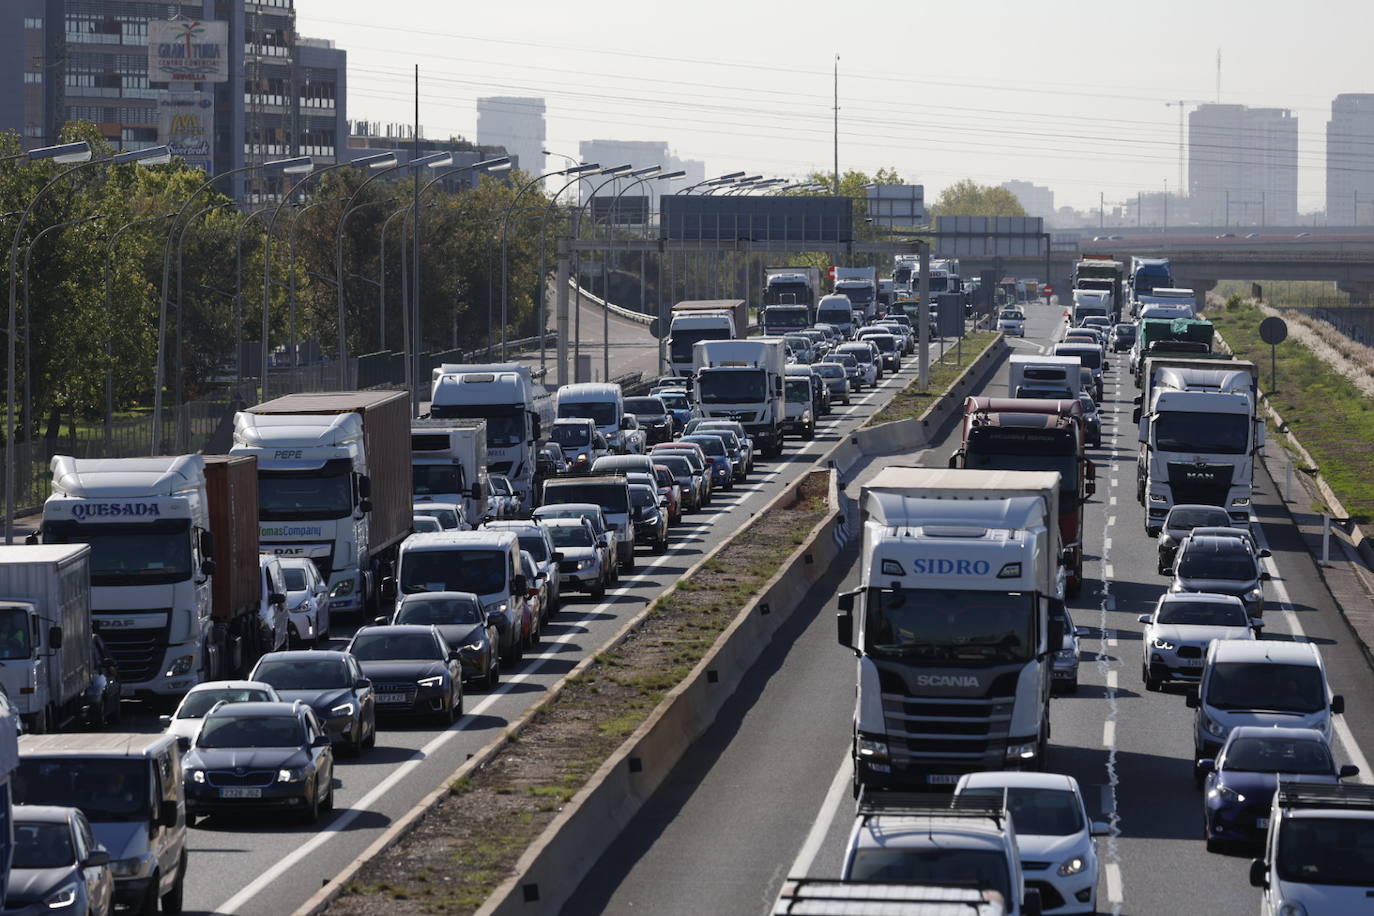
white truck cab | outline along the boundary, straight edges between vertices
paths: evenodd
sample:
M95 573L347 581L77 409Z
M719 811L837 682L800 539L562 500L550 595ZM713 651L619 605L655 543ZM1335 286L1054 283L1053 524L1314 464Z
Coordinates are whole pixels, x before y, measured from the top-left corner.
M555 398L557 419L584 418L591 419L614 453L625 453L627 449L627 439L623 434L627 427L623 391L617 384L603 383L568 384L559 388Z

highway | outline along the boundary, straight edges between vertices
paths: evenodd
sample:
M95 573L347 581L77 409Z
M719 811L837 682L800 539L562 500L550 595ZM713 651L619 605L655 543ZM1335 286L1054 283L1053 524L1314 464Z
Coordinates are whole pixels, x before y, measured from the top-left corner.
M259 815L236 818L220 816L201 820L192 832L186 892L186 912L275 916L293 911L370 845L398 817L445 780L587 654L601 647L626 619L663 591L720 539L726 537L844 435L885 402L915 375L914 359L904 369L821 421L814 442L791 441L781 461L759 462L748 483L717 494L712 506L670 530L670 552L656 557L641 551L639 568L623 577L600 604L582 595L569 596L562 612L545 631L543 643L517 669L504 671L501 685L493 693L473 692L467 696L465 715L448 730L381 724L376 747L357 758L338 758L337 808L313 828L271 821ZM157 720L130 704L120 730L155 731ZM348 634L336 625L332 648L341 648Z
M580 339L581 354L591 356L592 381L601 381L603 376L603 341L608 340L612 378L635 372L642 372L647 377L659 374L658 343L650 334L648 325L630 320L612 313L608 315L599 305L587 299L583 299L579 310L576 295L570 295L569 306L572 313L569 323L569 372L573 371L574 340ZM556 348L550 346L545 355L547 370L546 383L555 386L566 383L558 376ZM540 360L539 350L521 352L514 361L537 366ZM552 312L555 291L551 285L549 327L555 327ZM579 331L576 319L580 314L580 338L574 336Z
M835 592L857 587L858 546L853 542L786 629L774 640L715 723L583 882L568 913L766 913L787 875L838 876L852 819L849 752L856 675L853 655L835 643ZM1087 506L1087 580L1081 596L1069 604L1075 623L1091 633L1083 639L1079 691L1052 701L1052 743L1047 767L1078 779L1092 815L1112 822L1112 836L1099 840L1099 912L1253 914L1260 894L1248 884L1249 853L1206 853L1201 833L1202 796L1192 786L1192 714L1179 687L1147 694L1140 680L1140 623L1167 583L1156 571L1156 542L1145 535L1134 489L1135 430L1130 418L1135 390L1117 358L1107 380L1103 446L1091 455L1097 466L1097 493ZM1348 713L1335 719L1337 763L1356 763L1369 780L1368 753L1374 750L1374 678L1267 477L1257 481L1256 515L1270 549L1265 639L1308 639L1321 646L1333 691L1346 697ZM845 474L845 494L854 501L862 481L889 463L943 466L956 444L947 439L924 452L861 462ZM1062 328L1061 310L1031 305L1027 340L1011 342L1018 351L1036 352ZM986 385L990 395L1005 392L1006 365Z

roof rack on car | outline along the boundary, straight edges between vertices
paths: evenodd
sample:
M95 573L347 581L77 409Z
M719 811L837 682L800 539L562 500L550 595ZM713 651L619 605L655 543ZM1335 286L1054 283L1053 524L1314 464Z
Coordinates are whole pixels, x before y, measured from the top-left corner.
M939 793L890 792L871 792L865 791L859 800L857 814L861 817L888 815L939 817L994 818L1000 824L1006 816L1005 793L997 795L951 795Z
M1374 786L1360 785L1322 785L1280 784L1278 791L1278 804L1285 808L1333 808L1354 809L1374 811Z

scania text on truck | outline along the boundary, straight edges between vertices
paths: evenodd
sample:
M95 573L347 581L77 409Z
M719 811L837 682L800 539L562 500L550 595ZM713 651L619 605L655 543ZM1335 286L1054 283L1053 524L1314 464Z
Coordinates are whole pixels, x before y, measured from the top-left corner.
M1062 643L1062 626L1055 622L1050 603L1063 600L1057 515L1060 486L1055 473L891 467L882 470L861 489L862 544L860 589L839 596L838 641L857 654L857 688L852 749L855 793L862 788L907 788L955 784L961 774L978 770L1041 767L1049 736L1049 703L1054 651Z
M728 340L746 336L749 322L747 303L743 300L685 300L672 306L668 335L668 361L674 375L687 376L693 368L693 347L698 340Z
M820 270L814 266L784 266L782 267L766 267L764 285L761 296L761 305L788 304L815 305L820 295Z
M1086 440L1082 407L1078 400L968 398L965 403L961 446L949 460L950 467L984 470L1054 471L1060 475L1059 532L1065 560L1068 595L1075 596L1082 587L1084 503L1095 491L1095 465L1086 458Z
M84 714L85 693L92 680L92 645L90 568L91 548L83 544L11 546L0 549L0 632L4 637L4 650L0 657L0 681L12 706L30 733L42 733L54 730Z
M875 267L835 267L834 272L834 283L833 294L848 296L854 310L862 313L865 320L870 320L875 317L877 305L877 275Z
M534 480L537 464L537 450L543 426L553 420L553 401L536 381L530 367L514 363L480 365L444 364L433 370L430 417L437 419L483 419L487 421L487 458L489 473L506 476L520 497L522 506L533 506L535 501Z
M431 418L411 420L412 482L413 499L415 503L427 502L461 504L469 525L476 526L487 515L490 487L488 481L486 420L436 420Z
M1254 457L1263 446L1265 426L1257 411L1257 368L1253 362L1230 360L1221 361L1155 358L1145 360L1145 390L1132 417L1138 425L1137 498L1146 508L1145 528L1151 536L1157 535L1170 508L1177 504L1203 504L1223 507L1237 525L1248 523L1253 495Z
M308 557L315 563L329 588L331 614L375 610L379 578L393 566L399 544L411 531L413 517L409 397L403 390L292 394L260 404L236 415L233 454L258 458L260 548L280 556Z
M747 340L698 342L694 349L694 368L696 379L692 394L704 417L729 419L739 421L764 454L774 457L781 455L783 443L785 353L783 340L776 338L751 338Z
M251 458L189 455L118 459L52 458L53 495L44 503L42 537L45 544L89 543L92 621L119 665L123 696L168 703L202 681L238 676L272 645L258 614L260 604L256 464Z

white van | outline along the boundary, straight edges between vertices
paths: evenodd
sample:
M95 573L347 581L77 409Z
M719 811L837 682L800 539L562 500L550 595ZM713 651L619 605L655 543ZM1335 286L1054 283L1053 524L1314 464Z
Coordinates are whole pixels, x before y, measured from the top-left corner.
M560 386L556 394L556 419L575 418L587 418L593 420L614 453L625 453L626 442L622 432L626 427L623 391L619 386L611 383L581 383Z
M1077 357L1063 356L1043 356L1028 354L1013 354L1009 358L1008 398L1047 396L1037 393L1042 391L1068 389L1067 399L1075 399L1083 390L1079 371L1082 365Z
M815 323L830 324L845 339L850 339L854 336L855 327L852 302L847 296L831 294L821 298L817 307Z
M1271 640L1249 641L1220 640L1210 643L1198 689L1186 697L1187 707L1197 710L1194 731L1195 760L1216 759L1232 728L1243 726L1278 726L1319 730L1330 742L1332 734L1332 715L1344 713L1344 698L1331 694L1320 652L1315 644ZM1200 787L1206 775L1195 768L1195 780Z

